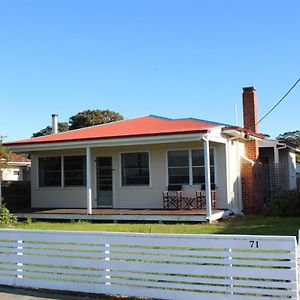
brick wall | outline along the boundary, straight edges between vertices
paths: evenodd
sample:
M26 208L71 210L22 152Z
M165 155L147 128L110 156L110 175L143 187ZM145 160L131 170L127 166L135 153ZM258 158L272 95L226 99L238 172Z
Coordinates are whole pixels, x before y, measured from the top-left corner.
M248 158L255 163L251 164L250 162L244 162L241 169L242 189L242 195L244 211L246 213L256 213L260 211L263 207L263 168L262 164L258 161L259 153L259 146L257 140L250 140L245 142L245 153L247 158ZM258 129L258 115L257 110L256 91L254 87L248 87L243 89L243 106L244 128L248 129L257 133Z

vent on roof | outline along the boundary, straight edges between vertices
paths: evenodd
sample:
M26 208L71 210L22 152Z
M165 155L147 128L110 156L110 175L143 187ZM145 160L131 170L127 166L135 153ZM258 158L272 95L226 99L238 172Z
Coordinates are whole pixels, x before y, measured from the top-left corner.
M58 115L56 114L52 114L52 134L57 134L58 132Z

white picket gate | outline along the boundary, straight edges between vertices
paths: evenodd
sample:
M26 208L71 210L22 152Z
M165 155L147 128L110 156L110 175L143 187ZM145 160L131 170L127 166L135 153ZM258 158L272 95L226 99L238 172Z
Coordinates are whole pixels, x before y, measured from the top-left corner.
M118 294L163 299L187 299L191 300L252 299L297 299L297 262L296 241L294 237L249 236L227 235L190 235L86 232L7 230L0 230L0 284L16 286L76 291L105 294Z

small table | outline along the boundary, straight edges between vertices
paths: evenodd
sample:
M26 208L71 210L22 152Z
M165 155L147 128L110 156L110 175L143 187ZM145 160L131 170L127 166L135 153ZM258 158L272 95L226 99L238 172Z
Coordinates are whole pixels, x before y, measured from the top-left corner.
M182 197L183 205L182 204L182 209L189 210L191 210L195 208L194 206L196 199L196 198L191 196L189 197Z

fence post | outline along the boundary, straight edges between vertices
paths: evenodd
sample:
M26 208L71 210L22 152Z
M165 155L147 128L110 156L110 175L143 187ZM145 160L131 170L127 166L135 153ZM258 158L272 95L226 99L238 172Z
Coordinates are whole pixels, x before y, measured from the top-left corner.
M105 244L106 249L105 252L106 256L105 254L105 261L110 261L110 256L109 258L110 252L109 247L110 249L110 244ZM106 285L110 285L111 284L110 281L111 276L109 275L105 275L105 280L106 278L105 283ZM111 269L105 269L106 274L109 274L110 270Z
M23 267L23 263L18 262L17 265L17 278L23 278L23 268L20 267ZM23 245L22 247L23 242L22 240L18 240L17 243L18 244L17 249L18 253L17 251L17 256L23 256Z
M233 286L232 282L233 284L233 278L234 277L230 276L227 278L230 280L230 284L228 286L230 296L231 295L233 295L233 291L232 290ZM230 247L229 249L225 249L225 250L227 254L228 255L226 255L229 261L229 263L231 259L232 261L232 257L231 254L232 250ZM232 268L232 264L230 262L229 265L228 263L229 268ZM230 270L230 274L231 273L231 269L228 270Z

